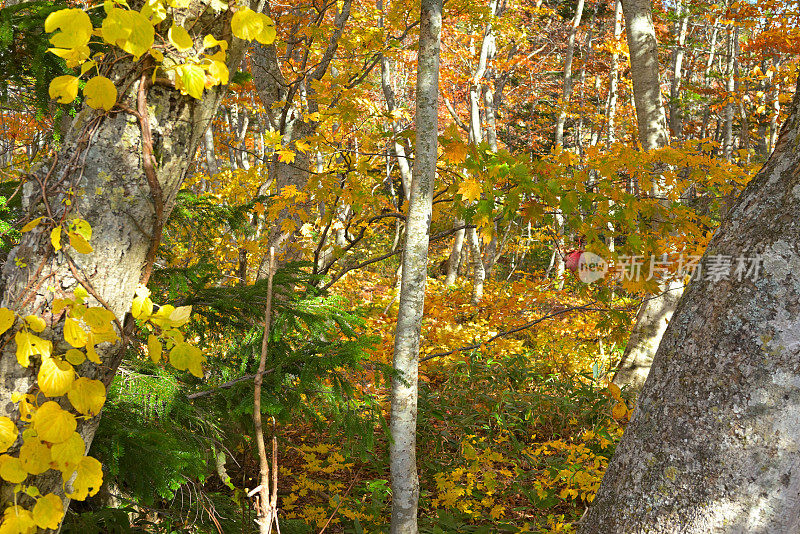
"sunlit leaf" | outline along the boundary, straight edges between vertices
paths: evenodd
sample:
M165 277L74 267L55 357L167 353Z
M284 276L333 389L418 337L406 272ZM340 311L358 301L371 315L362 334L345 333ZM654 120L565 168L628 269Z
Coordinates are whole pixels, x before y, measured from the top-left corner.
M40 333L46 328L46 324L44 320L40 317L35 315L28 315L25 319L26 323L28 324L29 328L35 332Z
M86 99L86 104L95 109L103 109L107 111L112 109L117 100L117 88L111 80L103 76L95 76L88 81L84 87L83 92Z
M10 328L14 325L16 317L14 312L4 307L0 307L0 335L6 332Z
M33 519L37 526L42 529L50 529L54 530L58 528L64 516L64 506L61 498L53 493L48 493L37 500L32 512Z
M85 415L97 415L100 411L106 400L106 389L102 382L84 377L79 377L72 385L72 387L67 394L67 396L74 408L79 412Z
M64 75L56 77L52 80L49 86L49 97L62 104L69 104L74 101L77 96L79 87L79 80L77 77L69 75Z
M0 478L13 484L21 483L23 481L27 478L28 474L24 469L19 458L4 454L0 458Z
M175 48L182 52L193 48L193 41L187 30L181 26L173 22L173 24L168 31L168 40Z
M85 454L86 449L84 440L77 432L73 432L68 439L51 447L51 459L55 468L63 472L73 472L76 468Z
M80 461L76 469L77 475L72 484L73 491L67 494L68 497L79 500L84 500L88 496L94 496L100 488L103 478L102 467L99 461L94 458L85 455ZM63 478L65 482L71 478L72 473L63 472Z
M75 378L75 373L71 364L52 357L47 358L44 357L38 373L38 384L43 394L48 397L57 397L65 394L70 388Z
M148 337L148 343L147 341L148 351L149 355L152 361L157 364L160 360L162 355L162 345L158 338L154 335L150 334Z
M90 18L82 9L72 8L52 12L45 20L45 32L54 32L59 29L54 35L50 37L50 42L54 47L66 49L71 49L81 47L88 44L93 31L93 27Z
M50 448L37 438L29 437L24 442L20 449L19 458L23 469L28 473L34 475L40 474L48 470L51 459L51 455Z
M14 444L18 436L18 429L12 420L5 416L0 416L0 453L7 451L10 446Z
M37 431L39 438L50 443L60 443L68 439L75 430L77 426L77 422L74 415L64 410L55 401L48 401L39 407L32 419L33 427Z

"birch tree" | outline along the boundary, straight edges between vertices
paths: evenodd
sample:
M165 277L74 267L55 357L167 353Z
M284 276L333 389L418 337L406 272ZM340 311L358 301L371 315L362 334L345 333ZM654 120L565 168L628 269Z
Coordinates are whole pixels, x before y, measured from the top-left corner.
M639 139L643 150L647 151L663 147L669 142L665 116L660 87L657 43L649 0L623 0L622 5L626 23L626 32L630 51L631 73L639 134ZM675 280L661 286L661 293L646 299L637 312L636 321L614 380L618 385L628 385L636 389L641 388L647 376L653 358L682 291L682 285ZM656 199L663 196L661 181L657 178L652 181L651 196Z
M427 273L428 249L438 145L438 100L440 35L442 20L442 0L422 0L421 8L416 100L416 146L405 239L399 309L395 337L393 365L397 375L392 381L390 464L392 499L392 516L390 529L392 534L417 534L417 509L419 497L419 484L416 461L416 437L419 349Z

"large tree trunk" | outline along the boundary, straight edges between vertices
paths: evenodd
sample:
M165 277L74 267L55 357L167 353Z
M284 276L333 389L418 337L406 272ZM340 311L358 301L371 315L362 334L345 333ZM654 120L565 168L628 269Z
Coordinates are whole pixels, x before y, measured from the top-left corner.
M416 435L419 349L427 273L428 248L438 144L438 97L440 35L442 20L442 0L421 0L421 10L416 99L416 143L411 194L407 219L399 309L396 329L393 364L398 375L392 380L390 464L392 501L391 534L417 534L417 508L419 497L419 484L416 462Z
M1 273L2 305L22 316L38 313L45 317L48 327L41 336L54 341L57 352L64 352L61 315L49 311L54 298L69 298L80 285L90 288L90 305L105 305L123 322L138 284L149 277L164 222L170 214L188 167L223 96L222 87L206 91L202 102L181 94L173 88L149 84L153 72L140 70L147 62L134 62L128 58L119 58L109 76L120 89L119 106L111 113L101 113L84 106L75 118L62 147L55 158L40 167L24 187L23 204L32 218L44 215L48 218L32 231L24 234L19 245L10 253ZM6 343L0 359L0 415L19 421L17 403L11 400L12 393L29 392L36 384L38 361L25 369L17 363L15 343ZM56 254L50 240L51 221L62 221L78 215L90 223L93 229L91 254L79 254L70 248ZM121 357L120 342L96 346L104 364L85 362L76 369L81 376L110 382ZM61 473L51 469L35 479L40 492L63 495ZM229 16L203 19L203 34L223 35ZM78 423L78 430L89 449L100 416ZM240 64L245 44L237 39L228 50L228 67ZM4 482L0 487L0 501L7 502L14 486ZM199 2L188 12L202 12L204 7Z
M800 533L800 407L800 355L798 307L800 296L800 229L795 220L800 207L800 188L797 177L800 173L800 98L797 94L773 155L739 198L708 247L700 268L714 256L762 258L758 273L737 277L735 261L729 277L716 283L701 277L691 282L666 332L633 418L608 469L594 503L582 523L582 534L643 533Z
M631 71L640 142L643 150L653 150L665 146L668 142L666 120L660 91L657 42L653 25L649 0L621 0L626 21L626 29L631 57ZM682 292L682 286L675 282L661 284L660 294L647 298L640 307L633 330L614 380L619 386L627 385L636 390L640 389L648 373L653 357ZM661 180L655 176L650 194L655 198L663 197Z

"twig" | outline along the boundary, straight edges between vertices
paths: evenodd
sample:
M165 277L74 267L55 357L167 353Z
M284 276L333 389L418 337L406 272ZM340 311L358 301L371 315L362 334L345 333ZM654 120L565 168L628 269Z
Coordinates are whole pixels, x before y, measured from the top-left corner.
M261 392L267 357L271 323L273 283L275 262L274 253L274 247L271 247L269 253L268 283L263 335L261 352L258 371L254 380L254 409L253 416L259 460L260 472L260 489L254 503L256 514L256 522L259 526L259 533L264 534L270 534L273 522L277 522L276 511L271 505L269 466L264 437L261 409ZM276 445L273 443L273 465L277 452Z
M458 352L466 351L476 349L482 346L493 342L504 337L524 330L544 321L572 311L580 310L585 311L597 311L600 309L591 307L596 303L580 306L572 306L554 312L524 324L518 327L500 333L492 337L487 340L444 352L436 353L426 356L420 359L420 363L439 357L454 354Z

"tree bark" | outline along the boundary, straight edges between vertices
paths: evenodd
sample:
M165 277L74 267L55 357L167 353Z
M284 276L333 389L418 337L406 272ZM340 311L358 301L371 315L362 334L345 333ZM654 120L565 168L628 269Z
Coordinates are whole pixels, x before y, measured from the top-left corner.
M390 529L392 534L417 534L417 508L419 497L419 482L416 463L416 440L418 361L427 272L428 249L438 145L438 96L440 35L442 20L442 0L421 0L420 32L416 96L416 145L411 194L407 219L400 300L395 339L393 365L398 374L392 379L390 464L392 499L392 513Z
M701 276L691 282L668 327L635 412L580 530L581 534L644 533L800 533L800 459L800 396L798 392L800 349L797 304L800 300L800 228L795 222L800 205L800 186L796 185L800 167L800 98L796 95L776 147L764 167L749 184L709 244L700 269L718 254L733 258L761 258L757 275L737 277L733 268L730 277L716 282Z
M673 75L670 88L670 103L669 108L670 128L673 138L682 138L682 106L680 96L680 90L682 79L683 63L685 42L688 24L688 16L684 13L685 7L682 0L679 0L675 8L677 18L678 16L676 46L673 56Z

